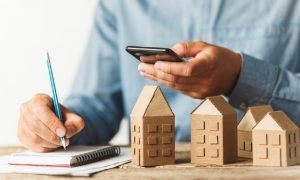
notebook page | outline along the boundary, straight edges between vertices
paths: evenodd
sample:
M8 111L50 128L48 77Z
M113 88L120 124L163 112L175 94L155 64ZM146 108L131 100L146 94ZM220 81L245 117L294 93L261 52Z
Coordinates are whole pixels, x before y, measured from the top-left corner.
M119 166L128 162L130 162L131 157L131 153L130 148L121 148L121 152L119 156L114 157L96 162L89 164L81 166L71 168L59 167L53 167L37 166L33 168L32 166L8 165L9 156L0 156L0 173L18 173L35 174L56 175L82 176L88 176L93 173L99 172L104 170L113 168Z
M20 152L22 153L16 153L12 154L9 160L9 164L31 165L35 165L54 166L69 166L72 156L83 154L89 152L90 152L108 147L109 146L72 146L65 150L61 148L53 152L42 153L38 153L30 151Z

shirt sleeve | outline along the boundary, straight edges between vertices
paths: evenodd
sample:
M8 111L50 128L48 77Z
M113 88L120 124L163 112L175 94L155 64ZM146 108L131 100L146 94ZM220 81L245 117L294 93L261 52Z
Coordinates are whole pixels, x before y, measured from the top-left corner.
M67 99L65 100L64 105L82 117L85 121L85 128L78 134L71 138L71 144L91 145L106 144L114 135L118 131L121 119L124 115L120 77L120 71L118 54L117 37L116 19L112 12L112 6L104 4L100 0L96 9L95 20L92 29L84 55L76 76L71 92Z
M250 106L260 105L264 105L271 104L274 110L281 110L288 114L288 116L292 119L297 123L300 124L300 119L298 118L300 115L300 73L293 73L287 70L280 67L258 59L246 54L242 53L243 61L242 69L238 80L234 88L229 96L229 102L237 108L244 110Z

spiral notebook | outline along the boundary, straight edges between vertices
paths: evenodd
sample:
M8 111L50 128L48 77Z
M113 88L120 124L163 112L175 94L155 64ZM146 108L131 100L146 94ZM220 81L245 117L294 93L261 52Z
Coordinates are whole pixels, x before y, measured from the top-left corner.
M74 146L66 149L68 150L58 149L57 151L45 153L36 153L31 151L27 151L20 153L15 153L10 156L8 163L12 165L40 166L64 167L74 167L83 165L99 161L116 156L120 155L120 147L116 146Z

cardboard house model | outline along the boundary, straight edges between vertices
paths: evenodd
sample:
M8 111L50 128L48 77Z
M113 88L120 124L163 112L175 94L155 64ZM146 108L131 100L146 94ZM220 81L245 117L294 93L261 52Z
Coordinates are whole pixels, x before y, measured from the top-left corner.
M288 166L300 163L299 162L300 155L299 142L299 128L284 112L280 111L268 112L264 117L253 129L253 165L274 166Z
M216 96L212 97L209 97L196 108L191 114L191 162L197 164L206 164L221 165L234 162L237 160L237 115L234 109L226 102L222 96Z
M265 106L261 106L249 107L242 119L238 125L238 155L239 157L252 158L252 130L253 128L267 113L272 111L272 107L267 105Z
M175 162L174 120L174 115L160 88L157 86L145 86L140 94L131 114L131 136L132 162L137 165L142 166L152 166L170 164L174 164Z

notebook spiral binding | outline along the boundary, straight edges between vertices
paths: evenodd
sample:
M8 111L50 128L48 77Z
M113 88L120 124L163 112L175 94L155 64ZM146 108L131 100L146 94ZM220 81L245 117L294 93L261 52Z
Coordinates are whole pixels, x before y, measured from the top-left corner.
M70 165L72 166L78 166L87 164L91 163L105 159L112 157L117 156L120 154L120 147L118 146L110 146L96 151L90 152L75 156L72 158L75 158L76 161L75 162Z

